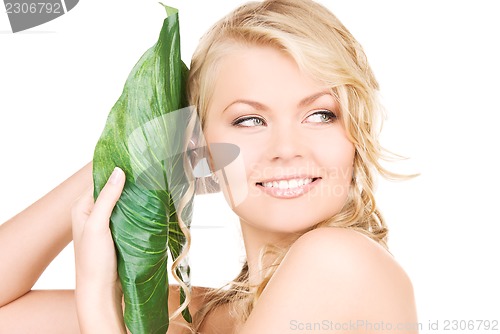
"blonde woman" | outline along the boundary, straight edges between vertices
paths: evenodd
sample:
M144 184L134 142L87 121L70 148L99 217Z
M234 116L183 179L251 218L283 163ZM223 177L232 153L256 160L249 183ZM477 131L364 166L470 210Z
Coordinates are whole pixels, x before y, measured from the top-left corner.
M239 146L243 163L237 167L227 166L225 178L215 175L233 210L239 216L247 259L241 273L229 289L213 290L194 288L188 297L195 322L187 324L179 316L178 291L172 286L170 307L173 319L168 333L295 333L305 331L351 333L382 332L416 333L416 313L412 286L410 280L388 251L386 245L387 227L377 208L373 194L374 173L397 178L378 164L384 153L377 140L380 108L377 99L378 86L361 47L339 20L324 7L310 0L270 0L242 6L217 23L203 38L192 59L188 90L191 104L197 108L207 143L229 143ZM0 332L75 333L125 333L114 249L108 226L110 215L124 184L124 173L116 168L94 205L92 198L91 163L42 199L1 226ZM59 291L29 292L46 265L72 238L75 242L77 293ZM6 254L19 243L25 243L26 251ZM233 201L236 193L246 194Z

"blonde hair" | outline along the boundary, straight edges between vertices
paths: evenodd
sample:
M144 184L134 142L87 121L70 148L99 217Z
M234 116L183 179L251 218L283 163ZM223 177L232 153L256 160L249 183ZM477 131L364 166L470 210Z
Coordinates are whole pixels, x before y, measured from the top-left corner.
M387 227L376 205L374 197L374 174L378 173L390 179L400 178L398 174L391 173L380 164L380 160L387 159L391 156L380 146L378 139L383 113L378 98L379 87L361 46L337 18L323 6L311 0L267 0L263 2L251 2L238 8L215 24L201 40L192 58L188 86L189 103L197 108L200 119L203 125L209 107L220 60L235 46L271 46L292 57L302 71L325 84L339 101L343 123L350 140L355 148L354 173L347 201L339 213L329 219L318 223L315 227L332 226L354 229L366 235L387 248ZM233 305L235 320L244 321L288 249L267 248L261 255L274 254L274 264L263 272L262 283L255 288L248 285L248 268L245 264L240 275L231 283L230 288L217 290L209 296L211 301L199 312L193 325L196 332L206 315L217 306L228 303Z

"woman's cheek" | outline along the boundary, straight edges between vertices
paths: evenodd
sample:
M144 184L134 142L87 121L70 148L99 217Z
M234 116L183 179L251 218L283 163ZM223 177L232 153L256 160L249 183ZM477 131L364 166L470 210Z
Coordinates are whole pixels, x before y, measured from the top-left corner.
M218 179L226 200L232 209L233 209L239 205L247 199L248 195L247 169L242 155L240 150L240 152L233 161L216 172Z

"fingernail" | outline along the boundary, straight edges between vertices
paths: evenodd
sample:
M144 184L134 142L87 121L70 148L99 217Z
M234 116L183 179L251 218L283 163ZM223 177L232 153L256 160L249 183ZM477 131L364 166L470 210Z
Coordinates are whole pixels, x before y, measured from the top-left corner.
M109 182L112 184L118 184L122 176L122 173L120 168L119 167L115 167L113 172L110 177Z

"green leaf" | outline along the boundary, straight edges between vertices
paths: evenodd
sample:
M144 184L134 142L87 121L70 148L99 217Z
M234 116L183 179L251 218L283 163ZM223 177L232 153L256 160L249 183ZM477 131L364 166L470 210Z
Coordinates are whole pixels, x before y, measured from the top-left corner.
M168 327L168 284L167 265L168 251L174 259L179 255L186 241L178 223L179 202L185 201L186 205L181 213L184 222L189 226L192 214L192 199L183 165L185 134L191 112L186 107L185 83L188 71L180 56L180 41L178 15L177 10L165 6L168 13L156 44L144 53L132 70L125 84L122 94L110 112L104 129L95 149L93 163L94 197L97 197L115 166L122 168L126 175L126 183L122 194L112 213L110 226L116 248L118 263L118 272L124 294L125 306L125 323L132 334L165 333ZM178 275L186 279L189 267L177 270ZM185 318L190 319L189 312L184 312Z

